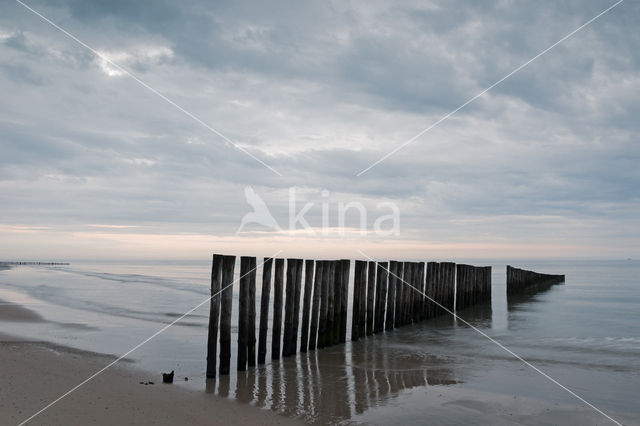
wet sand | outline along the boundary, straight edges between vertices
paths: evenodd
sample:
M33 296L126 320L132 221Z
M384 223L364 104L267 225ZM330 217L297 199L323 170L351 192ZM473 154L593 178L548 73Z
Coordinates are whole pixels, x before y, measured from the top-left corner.
M126 358L99 375L33 419L28 424L47 425L94 424L98 425L133 424L174 425L178 424L205 425L215 424L262 425L299 424L299 420L284 417L269 411L203 392L186 389L175 384L163 384L160 372L154 373L136 370ZM0 333L0 374L3 383L0 389L0 425L19 424L68 391L113 361L114 357L60 346L48 343L28 341L21 338ZM40 315L25 307L0 300L0 321L40 322L44 321Z
M29 422L34 425L59 425L82 424L110 425L141 424L166 425L186 424L197 425L224 424L255 425L300 424L298 420L284 417L268 411L202 392L192 391L175 385L163 384L160 375L136 370L125 365L118 364L107 370ZM26 342L6 336L0 336L0 372L3 384L0 393L0 425L19 424L70 389L112 361L112 357L72 349L39 342ZM140 383L150 381L155 383L146 385Z
M35 322L39 322L44 320L38 313L23 306L9 302L0 299L0 321Z

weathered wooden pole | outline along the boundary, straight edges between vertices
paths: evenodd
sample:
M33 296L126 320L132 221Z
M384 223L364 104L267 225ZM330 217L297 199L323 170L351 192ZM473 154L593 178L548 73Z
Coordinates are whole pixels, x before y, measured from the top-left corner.
M435 315L435 305L432 300L435 300L434 293L434 280L435 272L434 270L435 266L435 262L428 262L426 269L426 281L425 285L426 289L425 292L428 297L426 303L426 318L429 319L433 318Z
M376 262L376 273L375 292L374 303L373 326L373 330L374 334L379 332L379 318L381 310L381 279L382 277L381 262Z
M409 307L410 310L409 319L410 324L415 322L415 318L416 298L418 298L419 294L417 291L418 286L419 270L419 262L413 262L412 269L412 285L410 294Z
M318 338L318 328L319 316L321 309L321 302L322 286L324 263L323 261L317 261L316 264L313 291L313 305L312 309L309 342L309 350L315 350Z
M395 304L396 290L398 270L398 261L390 261L389 264L388 291L387 302L386 306L385 327L386 331L392 330L394 326L395 310Z
M351 341L357 341L361 336L360 332L362 326L360 322L361 318L360 311L361 307L360 303L361 299L361 287L365 285L366 279L366 262L361 260L355 260L354 279L353 301L352 308L352 318Z
M349 259L340 260L341 264L342 282L342 295L341 299L340 320L340 328L339 343L346 343L347 328L348 306L348 291L349 287L350 265L351 263Z
M220 358L219 375L225 375L229 374L231 353L231 327L232 305L234 275L235 263L235 256L223 256L222 271L222 281L220 329Z
M424 266L424 262L416 262L416 276L415 283L416 290L414 290L414 300L413 309L414 307L413 318L414 322L418 322L422 320L422 311L424 304Z
M398 267L398 278L396 282L396 301L394 311L394 327L397 328L403 325L403 319L402 315L404 291L405 286L404 283L406 268L407 270L406 262L399 262Z
M333 322L334 308L335 299L334 301L335 291L335 264L333 260L327 262L327 266L328 268L326 273L327 291L327 314L325 328L324 347L330 347L333 343Z
M469 269L469 283L467 299L466 305L467 307L472 306L475 302L474 298L475 296L475 292L476 272L476 268L470 264Z
M297 259L296 262L295 284L294 305L293 321L292 330L292 341L290 349L290 355L295 355L297 352L298 339L300 320L300 309L302 282L303 259Z
M374 311L375 297L376 267L376 263L372 261L368 261L368 266L367 296L366 314L367 312L366 323L366 335L369 336L373 335L374 329Z
M373 331L377 333L384 331L385 321L386 305L388 281L388 262L378 262L376 282L377 280L377 292L379 292L378 302L376 316L376 325Z
M321 298L319 323L318 340L317 348L324 348L327 343L327 326L329 310L329 287L330 277L332 275L331 261L323 261L322 287L321 285L322 291Z
M339 260L335 261L334 295L333 325L331 335L332 333L332 345L339 343L341 322L342 277L342 264Z
M220 311L220 300L221 298L219 293L221 288L222 274L222 266L223 256L215 253L212 260L211 281L211 293L209 319L207 350L207 357L206 378L212 378L216 377L216 369L218 334Z
M457 267L457 271L456 275L457 279L456 284L456 310L460 310L464 309L466 302L467 295L466 294L467 290L468 278L468 265L460 264Z
M312 295L314 271L314 260L305 260L305 283L304 294L303 309L302 326L300 348L300 352L307 352L309 339L309 334L310 314Z
M408 285L405 287L406 293L405 304L406 302L405 319L405 324L412 324L412 317L413 307L412 303L415 291L414 289L415 283L415 276L416 266L415 262L409 262L410 265L409 268L408 280L407 281Z
M258 364L264 364L266 359L267 343L268 323L269 301L270 297L271 281L273 258L265 258L263 265L262 285L261 296L261 306L260 310L259 331L258 356Z
M422 321L428 319L427 314L428 301L426 295L427 297L427 280L426 275L427 277L427 263L423 261L422 276L421 280L422 286L422 290L423 294L421 295L420 316Z
M487 266L486 268L485 266L486 277L485 275L486 300L490 302L491 304L492 296L492 268L491 266Z
M283 304L283 292L284 270L284 259L276 259L275 263L274 286L274 307L272 333L272 343L271 358L275 360L280 359L281 345L282 320Z
M238 330L237 359L237 371L246 371L247 366L249 315L249 294L251 263L251 257L242 256L240 262L240 276L239 280L240 284L239 299Z
M256 363L256 286L256 269L257 269L255 257L251 257L249 262L250 262L249 278L248 283L249 288L248 293L248 301L247 346L247 362L249 367L255 367Z
M443 301L444 287L444 269L441 263L436 263L434 267L434 300L437 302L434 307L434 316L441 316L444 312L441 306Z
M410 311L409 307L412 290L411 286L413 285L413 262L405 262L406 267L405 271L406 275L404 276L403 307L403 325L406 325L410 323Z
M451 262L444 262L443 264L446 271L446 288L447 293L445 297L445 301L444 305L449 311L453 312L455 307L454 305L455 291L455 279L456 267L455 263ZM450 313L444 312L446 314Z
M282 356L287 357L291 355L291 347L293 338L292 336L294 312L294 304L295 290L297 262L296 259L287 259L286 283L285 292L286 296L285 303L284 328L282 350Z
M367 298L367 261L362 261L363 263L361 275L361 281L359 303L360 304L359 311L359 337L363 337L366 336L366 332Z
M464 269L464 264L456 264L456 295L455 297L456 301L456 305L455 307L456 311L460 311L462 304L462 289L464 278L463 279Z
M330 261L329 265L328 298L328 310L325 343L325 347L333 346L335 343L335 315L336 277L337 266L336 261Z

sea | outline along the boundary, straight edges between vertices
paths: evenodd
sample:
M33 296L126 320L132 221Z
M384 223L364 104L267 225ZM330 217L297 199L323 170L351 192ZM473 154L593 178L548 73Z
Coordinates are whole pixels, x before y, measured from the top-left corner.
M182 386L297 417L309 423L414 425L429 424L640 424L640 261L513 260L461 260L457 262L492 266L492 298L491 303L340 345L272 362L268 342L267 364L236 373L234 346L230 375L207 380L205 376L211 264L203 261L150 261L122 262L72 261L69 265L47 266L16 266L0 271L0 310L5 303L19 304L41 316L39 321L0 321L0 333L121 357L120 364L138 367L141 381L161 382L160 372L175 371L175 386ZM506 264L540 272L566 275L566 282L516 300L506 300ZM234 286L232 343L237 342L238 284ZM261 271L259 267L256 297L259 316Z

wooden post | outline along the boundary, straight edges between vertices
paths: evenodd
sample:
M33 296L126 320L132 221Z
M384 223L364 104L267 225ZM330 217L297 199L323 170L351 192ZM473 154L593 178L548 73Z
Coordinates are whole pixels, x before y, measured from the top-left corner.
M339 343L346 343L347 326L348 306L348 293L349 285L350 267L350 263L351 263L349 259L341 259L342 285L342 295L341 299L340 322L340 334Z
M274 306L272 336L272 346L271 357L275 360L280 359L282 322L283 294L284 266L284 259L276 259L275 264L274 287Z
M297 259L296 262L295 285L294 304L293 322L292 331L292 341L290 349L290 355L294 355L297 353L298 337L300 321L300 300L302 285L302 281L303 259Z
M315 271L313 297L313 303L311 319L311 324L309 342L309 350L315 350L318 338L318 328L319 316L321 309L320 305L321 303L322 286L324 262L320 261L317 261Z
M468 279L468 265L461 264L457 265L457 269L456 296L456 310L462 310L466 306Z
M249 367L255 367L256 363L256 286L256 269L257 269L255 257L250 257L250 263L249 278L248 283L249 287L248 292L248 320L247 327L248 325L247 342L247 359Z
M258 362L258 364L264 364L266 359L267 334L268 332L268 318L271 281L273 258L265 258L263 265L262 287L261 294L261 302L259 326Z
M486 273L485 278L485 284L486 300L490 303L491 303L492 297L492 266L488 266L484 268Z
M377 294L380 293L377 298L378 304L376 307L377 310L376 315L376 324L374 330L376 333L384 331L385 322L386 303L388 280L388 262L378 262L377 271L377 276L376 280L377 284Z
M339 343L340 335L341 320L342 278L342 263L338 260L335 261L334 293L333 327L331 332L332 336L332 345Z
M328 307L326 331L325 342L325 347L332 346L335 342L334 338L335 324L335 306L336 284L336 270L337 268L336 261L330 261L329 264L328 289Z
M404 283L406 268L407 270L406 262L400 262L398 265L398 278L396 282L396 301L394 311L394 327L397 328L403 325L403 319L402 315L404 292L405 287Z
M455 285L455 277L456 267L455 263L449 262L444 262L443 264L446 271L446 292L445 302L444 306L452 312L454 311ZM442 313L450 314L446 312Z
M231 347L231 325L232 303L235 261L235 256L223 256L222 273L221 313L220 324L220 358L219 375L228 375L230 369Z
M409 284L405 286L405 324L410 324L412 321L412 300L414 292L413 285L414 287L414 278L415 262L408 262L409 264L407 278L409 278L405 281Z
M240 265L240 276L239 280L240 284L239 301L238 330L237 363L237 371L246 371L247 363L249 316L249 294L251 262L252 258L242 255Z
M212 378L216 377L216 361L217 355L218 333L220 310L220 297L219 293L221 288L222 272L222 264L223 256L215 253L212 260L211 281L211 291L208 334L207 351L207 357L206 378Z
M470 291L470 295L469 306L473 306L473 305L477 304L477 293L479 281L478 275L479 269L478 267L472 266L471 269L471 281L472 285Z
M375 285L376 263L372 261L368 261L368 274L367 297L367 302L366 311L367 315L366 322L366 335L369 336L373 335L374 329L374 314L375 292Z
M292 335L293 326L294 308L295 285L296 279L297 262L296 259L287 259L286 284L285 294L286 293L285 305L284 328L282 354L283 357L287 357L291 355L291 347L293 338Z
M463 274L463 270L464 268L462 264L456 264L456 294L455 298L456 300L456 304L455 308L457 312L461 309L462 303L461 297L462 292Z
M407 309L407 320L408 324L413 323L414 299L416 295L415 286L416 288L417 274L417 262L411 262L411 273L410 277L411 277L410 283L407 304L408 302Z
M412 280L413 262L405 262L405 270L403 276L403 303L402 314L403 319L402 321L402 325L407 325L409 322L408 318L409 316L409 307L410 293L412 292L411 285L413 284Z
M302 328L301 335L300 352L307 352L309 336L309 325L313 283L314 269L314 260L305 260L305 281L304 296L303 309Z
M442 305L443 300L444 286L444 268L441 263L436 263L434 267L434 299L437 303L435 305L434 314L436 317L444 314L444 312L440 305Z
M381 308L381 292L381 263L376 261L376 274L375 291L374 304L373 327L373 332L374 334L379 332L379 319Z
M432 300L434 297L434 268L435 262L428 262L426 268L426 281L425 285L426 289L425 292L428 297L426 303L425 314L427 319L430 319L434 317L435 305Z
M359 305L359 330L358 334L360 338L366 336L367 295L367 262L362 260L362 268L360 280L361 280L360 290Z
M361 288L365 285L366 279L366 262L361 260L355 260L354 281L353 302L352 311L352 319L351 340L356 341L360 338L361 322L360 306Z
M322 288L319 323L318 341L317 348L324 348L327 343L327 325L329 309L329 287L330 277L332 274L331 267L331 261L323 261Z
M414 310L413 317L414 322L418 322L422 320L422 311L424 303L424 262L417 262L416 265L415 284L416 290L414 290L414 302L413 306Z
M388 289L387 303L386 305L385 328L387 331L392 330L394 326L395 310L395 303L398 269L398 261L390 261L389 266Z

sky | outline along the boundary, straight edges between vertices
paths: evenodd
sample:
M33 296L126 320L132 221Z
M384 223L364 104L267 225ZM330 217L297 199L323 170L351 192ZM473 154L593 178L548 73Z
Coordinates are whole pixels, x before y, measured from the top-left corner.
M640 147L638 139L640 123L640 2L626 0L539 57L535 57L617 1L349 1L269 2L28 0L24 3L63 29L68 35L14 0L0 3L0 259L207 259L214 253L262 256L412 258L451 260L463 258L640 258ZM255 210L246 193L267 209L279 229L249 220L238 234L244 216Z

